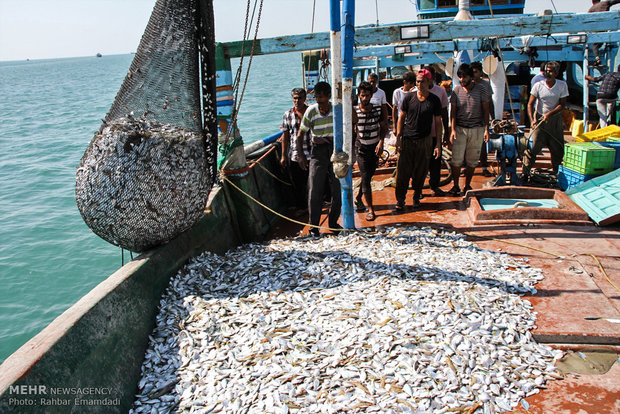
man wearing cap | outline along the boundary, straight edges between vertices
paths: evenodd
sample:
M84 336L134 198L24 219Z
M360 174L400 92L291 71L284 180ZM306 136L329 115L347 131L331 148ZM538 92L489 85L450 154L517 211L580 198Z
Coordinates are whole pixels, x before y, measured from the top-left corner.
M397 130L397 143L396 148L399 153L395 194L397 202L395 210L400 212L404 209L406 195L410 180L412 180L414 192L413 199L413 208L420 208L420 198L425 178L428 171L430 158L441 153L441 140L437 138L435 147L433 147L433 136L442 137L441 100L435 95L430 93L429 88L431 84L432 76L430 70L422 69L416 74L416 82L417 90L407 95L403 100ZM432 132L433 120L435 131Z

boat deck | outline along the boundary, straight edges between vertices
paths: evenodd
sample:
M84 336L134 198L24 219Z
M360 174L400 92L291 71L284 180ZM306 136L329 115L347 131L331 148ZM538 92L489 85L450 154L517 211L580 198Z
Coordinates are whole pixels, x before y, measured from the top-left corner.
M620 413L620 291L616 287L620 286L620 226L601 228L594 225L521 224L499 223L472 226L463 197L434 197L429 189L425 189L420 209L412 209L412 190L408 191L407 206L404 212L395 212L394 187L385 187L372 192L377 216L374 221L365 221L366 213L355 213L355 228L379 228L388 226L407 225L430 226L466 234L468 238L483 248L529 259L531 265L543 270L545 277L536 287L538 291L535 296L528 297L538 315L537 327L533 333L537 340L581 356L581 365L592 368L597 365L594 358L602 352L614 361L610 370L603 374L566 374L565 380L549 382L546 390L527 399L530 413L572 413L577 412L600 413ZM274 226L274 237L286 235L307 234L309 228L281 221ZM472 185L474 190L484 188L493 179L484 177L477 168ZM390 174L375 175L374 181L379 183L388 178ZM513 412L527 412L522 406ZM322 225L326 225L326 215L322 215Z

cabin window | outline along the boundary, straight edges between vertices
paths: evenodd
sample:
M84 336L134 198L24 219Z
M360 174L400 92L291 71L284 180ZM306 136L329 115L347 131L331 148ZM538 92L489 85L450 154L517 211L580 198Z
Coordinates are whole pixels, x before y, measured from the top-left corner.
M485 4L485 0L471 0L471 5L476 6L480 5L484 5ZM493 4L497 3L495 2L497 1L493 1Z
M492 5L505 5L513 3L514 4L521 3L519 2L508 0L493 0L492 3Z
M422 10L435 9L436 5L435 4L435 0L421 0L420 3L420 9Z
M437 0L437 6L440 8L456 7L457 5L457 0Z

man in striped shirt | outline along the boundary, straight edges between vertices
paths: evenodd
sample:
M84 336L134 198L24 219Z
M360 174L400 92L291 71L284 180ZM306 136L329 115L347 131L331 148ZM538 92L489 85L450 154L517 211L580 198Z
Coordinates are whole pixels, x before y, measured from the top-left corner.
M383 106L370 103L373 93L373 88L371 84L367 82L361 82L357 89L358 95L359 103L354 109L352 120L356 131L356 138L357 160L361 175L361 182L355 203L357 211L364 211L365 209L362 199L363 194L369 211L365 219L372 222L376 217L372 199L371 181L377 166L378 157L383 151L384 138L387 131L387 113Z
M483 140L488 141L489 104L490 98L488 91L473 80L473 71L468 64L461 64L456 72L461 84L454 88L450 98L450 111L451 129L450 140L452 144L452 177L454 184L452 188L448 193L455 196L462 196L459 184L459 179L461 167L465 162L465 185L463 193L471 189L471 183L474 171L478 163Z
M297 145L299 165L304 170L309 169L309 200L308 205L311 226L310 235L319 236L319 226L325 189L326 178L328 179L331 190L331 203L328 224L331 229L341 229L338 220L341 210L341 197L340 182L335 176L331 159L334 143L332 106L330 102L331 94L331 86L325 82L318 82L314 88L316 103L310 106L304 114L297 138ZM303 151L303 145L304 135L310 131L311 139L310 161L308 166L308 161Z
M282 124L282 152L280 161L282 166L287 169L293 185L294 195L296 206L299 210L307 209L307 192L308 170L302 170L299 165L297 147L296 142L302 118L308 107L306 104L306 91L302 88L294 88L291 93L294 106L284 113ZM310 135L306 134L303 141L303 151L306 157L309 157Z

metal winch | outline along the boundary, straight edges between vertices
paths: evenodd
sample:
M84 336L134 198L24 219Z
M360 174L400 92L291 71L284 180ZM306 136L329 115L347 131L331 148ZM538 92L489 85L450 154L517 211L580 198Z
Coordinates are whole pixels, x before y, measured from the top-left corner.
M517 165L518 159L522 159L526 148L531 147L531 143L525 135L525 127L519 125L513 120L495 120L491 122L491 131L490 138L486 145L488 154L495 150L496 158L500 168L500 172L492 182L493 186L514 185L521 185L517 172Z

